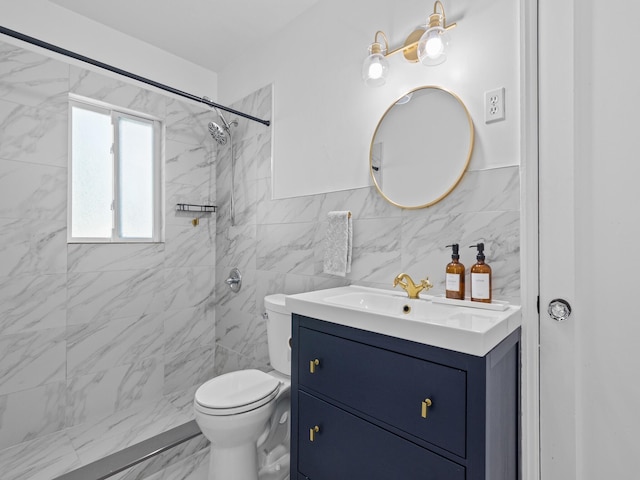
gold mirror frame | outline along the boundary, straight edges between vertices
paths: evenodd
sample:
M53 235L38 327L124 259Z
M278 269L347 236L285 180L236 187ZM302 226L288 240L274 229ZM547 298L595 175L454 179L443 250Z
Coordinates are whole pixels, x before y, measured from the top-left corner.
M473 122L468 110L458 95L448 90L438 86L423 86L412 90L395 101L385 112L379 122L373 135L370 147L369 163L371 177L376 188L381 196L391 204L404 209L419 209L431 206L442 200L454 190L461 180L469 165L473 151L475 134ZM406 97L413 101L413 95L422 91L428 93L443 93L451 97L462 109L460 113L464 113L464 115L452 112L460 117L456 120L462 124L468 125L468 137L469 145L466 153L460 153L454 160L459 164L450 172L446 172L451 180L444 180L445 185L435 194L435 198L431 198L428 193L415 204L403 204L391 199L394 195L389 192L385 193L377 178L382 173L378 173L382 167L378 166L376 171L374 162L383 160L374 160L374 150L379 143L375 141L385 121L396 106L403 106L397 103ZM426 161L430 151L434 150L432 141L420 146L425 155ZM427 107L424 112L419 111L420 119L424 115L439 115L443 110L431 110ZM429 166L442 166L442 162L449 160L446 158L433 160L425 168L429 170ZM460 135L453 131L450 135L454 143ZM418 152L407 161L422 157ZM445 146L437 145L438 148L444 148L448 150ZM466 128L460 133L465 134ZM413 167L407 167L414 172ZM466 123L462 120L466 117ZM424 140L415 140L419 142Z

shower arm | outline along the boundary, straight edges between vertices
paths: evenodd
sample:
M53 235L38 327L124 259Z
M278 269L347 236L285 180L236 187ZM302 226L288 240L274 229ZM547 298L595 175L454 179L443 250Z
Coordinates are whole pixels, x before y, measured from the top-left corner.
M262 119L216 103L211 101L205 97L198 97L194 95L174 88L149 79L82 55L13 30L0 26L0 33L59 54L81 61L131 79L141 82L159 89L190 100L206 104L211 107L218 108L229 113L260 123L266 126L270 126L271 121Z

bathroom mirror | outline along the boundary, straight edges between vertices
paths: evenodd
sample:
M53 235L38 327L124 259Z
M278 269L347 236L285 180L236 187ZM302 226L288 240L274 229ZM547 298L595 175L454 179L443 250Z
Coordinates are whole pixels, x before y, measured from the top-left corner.
M457 95L440 87L426 86L411 91L390 106L381 119L373 135L370 152L370 171L375 185L379 192L387 201L401 208L416 209L428 207L445 198L459 183L470 162L474 141L474 129L471 117L466 107Z

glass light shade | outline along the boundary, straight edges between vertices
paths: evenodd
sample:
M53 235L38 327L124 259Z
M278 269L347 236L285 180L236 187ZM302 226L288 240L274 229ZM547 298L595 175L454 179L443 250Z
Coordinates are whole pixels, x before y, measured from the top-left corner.
M441 64L446 60L448 52L450 48L450 37L444 28L438 26L430 28L426 31L420 39L418 45L418 58L423 65L430 66Z
M369 48L370 54L364 59L362 70L362 76L363 80L367 86L380 86L385 84L388 75L389 65L385 57L380 53L371 53L372 47Z

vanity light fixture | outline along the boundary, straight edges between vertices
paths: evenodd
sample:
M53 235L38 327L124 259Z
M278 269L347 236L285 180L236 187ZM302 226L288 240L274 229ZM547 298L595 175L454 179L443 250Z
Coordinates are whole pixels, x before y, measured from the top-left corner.
M402 46L393 50L389 51L387 36L381 31L376 32L373 43L369 47L369 54L364 61L362 71L363 80L369 86L380 86L384 84L388 75L389 65L386 58L398 52L402 51L406 60L412 63L419 62L427 66L432 66L440 64L446 60L447 52L450 42L448 31L456 26L456 23L447 25L444 7L440 0L436 0L433 11L425 25L418 26L406 39ZM384 45L379 41L380 36L384 41Z
M383 31L378 31L374 37L374 41L369 47L369 54L363 63L362 74L363 79L367 86L380 86L386 83L386 79L388 75L389 64L385 57L396 51L388 53L388 42L386 36ZM379 34L384 40L384 49L378 39Z

